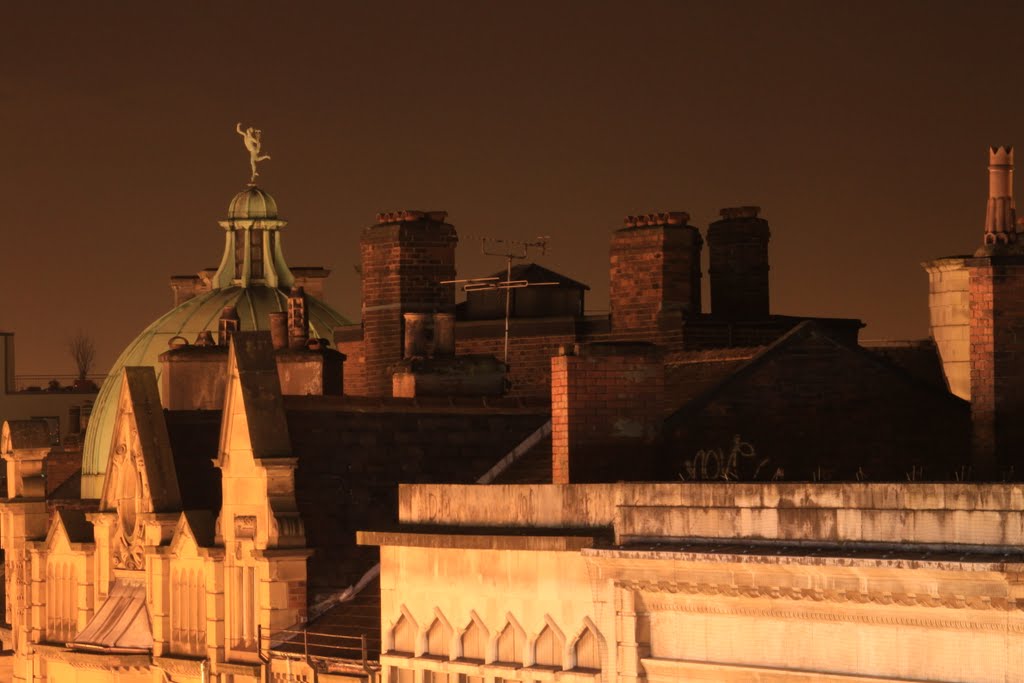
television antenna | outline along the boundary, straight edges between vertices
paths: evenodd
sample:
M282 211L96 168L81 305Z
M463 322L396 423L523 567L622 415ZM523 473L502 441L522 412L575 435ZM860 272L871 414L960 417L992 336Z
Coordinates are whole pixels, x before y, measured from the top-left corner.
M503 362L508 365L510 320L510 300L511 290L541 286L556 286L559 282L531 282L527 280L511 280L512 260L523 260L527 258L531 250L539 250L540 254L545 254L549 236L541 236L530 242L488 237L479 237L482 253L489 256L500 256L506 258L506 280L495 277L486 277L443 281L439 284L452 284L461 285L464 292L489 291L505 291L504 342L504 351Z

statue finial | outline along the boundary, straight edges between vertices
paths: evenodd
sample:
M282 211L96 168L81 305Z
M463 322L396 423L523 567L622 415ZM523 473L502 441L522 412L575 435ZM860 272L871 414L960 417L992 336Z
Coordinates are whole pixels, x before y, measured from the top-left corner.
M256 176L258 176L257 163L261 161L271 159L270 155L260 155L261 147L261 130L248 127L243 131L240 121L236 126L236 130L243 138L245 146L249 152L250 158L251 173L250 184L254 184Z

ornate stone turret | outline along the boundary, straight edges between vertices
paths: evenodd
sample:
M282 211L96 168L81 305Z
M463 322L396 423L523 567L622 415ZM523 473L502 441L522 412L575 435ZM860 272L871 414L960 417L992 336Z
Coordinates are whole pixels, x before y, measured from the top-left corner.
M1013 198L1013 146L996 146L989 149L989 195L986 215L984 245L1007 245L1017 243L1017 230L1014 199Z
M246 287L254 285L264 285L269 287L290 288L294 283L294 277L284 260L279 231L286 226L287 222L278 218L276 201L260 187L253 185L235 196L230 203L227 220L219 221L219 225L226 230L225 248L221 263L213 278L213 288Z

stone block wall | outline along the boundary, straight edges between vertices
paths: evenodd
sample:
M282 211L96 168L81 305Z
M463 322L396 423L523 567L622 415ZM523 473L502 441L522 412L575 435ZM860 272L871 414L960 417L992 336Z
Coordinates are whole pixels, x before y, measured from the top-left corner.
M969 276L965 257L947 257L923 263L929 278L929 292L930 332L939 350L946 379L951 392L966 400L970 400L970 303Z

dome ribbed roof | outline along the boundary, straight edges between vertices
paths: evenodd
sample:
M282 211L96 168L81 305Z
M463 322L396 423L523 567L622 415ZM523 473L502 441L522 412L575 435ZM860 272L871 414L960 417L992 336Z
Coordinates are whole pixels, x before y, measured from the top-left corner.
M237 194L229 203L228 215L230 219L278 219L278 211L276 202L270 194L256 186L252 186Z
M83 496L99 497L99 490L86 490L86 486L95 486L97 477L101 488L109 456L123 368L131 366L154 366L159 383L163 369L157 357L168 349L168 340L179 335L193 343L200 331L210 330L216 339L220 315L226 306L234 306L239 316L241 330L269 330L269 312L287 311L287 294L279 289L263 286L252 286L247 288L235 287L212 290L182 303L148 326L126 347L110 370L95 401L89 422L83 454ZM311 337L333 339L334 327L350 324L348 320L319 300L307 294L307 307Z

